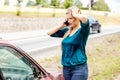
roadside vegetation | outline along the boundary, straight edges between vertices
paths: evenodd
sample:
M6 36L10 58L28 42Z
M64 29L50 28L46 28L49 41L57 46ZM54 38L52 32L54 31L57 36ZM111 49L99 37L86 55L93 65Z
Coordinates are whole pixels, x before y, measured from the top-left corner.
M120 46L119 41L120 43L120 33L115 33L117 34L112 34L111 36L111 34L107 36L100 37L95 39L90 39L88 43L87 50L88 55L88 59L90 74L89 80L113 80L117 74L118 73L120 72Z
M23 12L20 12L25 14L22 14L22 15L18 17L19 16L14 16L13 13L8 12L9 14L2 12L0 16L1 27L0 32L4 33L9 32L27 31L30 30L30 31L33 30L38 30L49 29L49 28L57 26L62 23L63 20L64 22L65 16L65 9L56 9L56 13L54 15L53 12L49 13L51 12L47 13L49 12ZM93 11L92 9L91 14L91 15L95 16L96 19L101 23L102 27L107 26L105 25L110 26L116 26L120 25L120 13L116 13L116 14L104 11ZM82 10L82 14L85 14L86 16L88 15L88 11L86 10ZM54 10L52 8L48 8L46 9L47 11ZM33 10L35 9L36 11L36 8L30 8L29 9ZM55 17L53 17L51 16L55 15Z
M86 45L88 58L89 74L89 80L113 80L115 79L118 74L119 76L120 70L120 43L119 45L120 39L120 33L114 33L116 34L111 34L109 35L96 38L92 39L89 39L87 46ZM59 56L50 57L52 58L39 59L37 60L41 65L47 69L48 68L52 68L57 70L55 71L62 71L62 67L60 62L61 58L61 55L57 55Z
M114 26L115 25L120 25L120 13L115 13L115 14L110 12L109 8L105 2L104 0L98 0L96 3L95 0L91 0L91 13L89 13L89 4L85 7L81 6L84 5L79 1L81 0L63 0L65 1L57 0L53 0L49 1L45 0L34 0L37 2L31 1L33 0L28 0L27 5L25 7L21 6L21 5L24 0L17 0L18 2L19 3L14 6L9 6L9 0L5 0L4 6L0 7L0 17L1 27L0 32L4 33L9 32L27 31L30 30L37 30L48 29L52 27L56 26L61 23L60 21L63 21L65 17L66 9L67 8L73 5L75 5L79 7L81 9L82 13L83 14L87 15L91 15L95 16L100 23L101 23L102 27L106 25ZM51 18L54 20L50 21L44 20L44 22L42 22L41 18ZM63 18L59 21L58 18L59 18ZM45 24L50 24L49 26ZM51 22L52 23L47 23L47 22ZM57 20L58 22L56 22ZM54 24L56 25L53 25Z

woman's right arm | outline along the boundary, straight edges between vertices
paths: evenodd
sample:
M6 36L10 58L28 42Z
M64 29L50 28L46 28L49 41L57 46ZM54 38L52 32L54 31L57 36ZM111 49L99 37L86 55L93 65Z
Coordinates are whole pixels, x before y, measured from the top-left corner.
M55 33L66 26L67 25L63 24L57 27L53 28L46 33L49 35L51 35Z

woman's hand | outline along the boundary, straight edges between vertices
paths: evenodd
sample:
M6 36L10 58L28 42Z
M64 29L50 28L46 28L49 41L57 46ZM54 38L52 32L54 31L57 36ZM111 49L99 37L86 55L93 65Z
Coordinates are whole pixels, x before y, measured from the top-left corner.
M71 9L71 15L76 18L77 18L78 15L80 15L80 10L78 8L74 7Z
M66 18L64 22L65 26L69 26L68 18L67 20Z
M53 28L46 33L49 35L51 35L55 33L59 30L67 26L66 25L63 21L63 23L61 25Z
M79 9L75 7L74 6L71 10L71 15L76 18L77 18L84 23L88 22L87 21L87 18L83 15L81 13Z

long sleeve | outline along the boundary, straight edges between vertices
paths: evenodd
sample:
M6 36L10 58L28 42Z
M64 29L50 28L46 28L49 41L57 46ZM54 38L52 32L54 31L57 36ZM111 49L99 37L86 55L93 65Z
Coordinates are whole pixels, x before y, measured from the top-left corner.
M62 38L64 35L68 30L68 28L63 28L61 29L55 33L49 36L53 37L57 37Z

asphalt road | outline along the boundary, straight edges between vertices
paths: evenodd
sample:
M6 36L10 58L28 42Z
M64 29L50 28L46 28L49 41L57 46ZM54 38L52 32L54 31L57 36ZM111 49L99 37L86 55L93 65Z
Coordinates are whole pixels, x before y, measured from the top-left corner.
M38 35L38 33L35 33L34 36L29 37L25 36L28 38L15 39L10 41L12 43L16 45L21 48L29 54L34 58L40 58L40 55L42 55L41 57L47 56L46 55L48 52L48 56L52 56L49 54L54 54L58 53L59 49L60 50L58 46L60 45L62 39L58 38L52 38L47 35L45 31L44 34L42 31L41 35ZM115 33L118 32L120 32L120 26L110 26L112 27L108 26L110 27L102 27L101 33L97 33L95 32L94 34L90 34L89 38L101 37L102 36ZM26 33L29 34L29 33L30 32ZM45 55L43 54L46 53ZM36 35L38 36L35 36Z
M21 39L23 38L16 40L12 40L11 42L20 47L24 50L28 52L29 52L36 49L37 51L37 49L41 49L54 46L59 45L62 39L58 38L52 38L47 35L45 31L44 36L42 35L38 35L37 33L33 35L37 35L37 36L25 38ZM101 36L114 33L119 32L120 32L120 27L116 26L111 26L113 27L104 27L102 28L102 32L100 33L96 33L96 32L92 34L91 33L89 38L92 38Z

